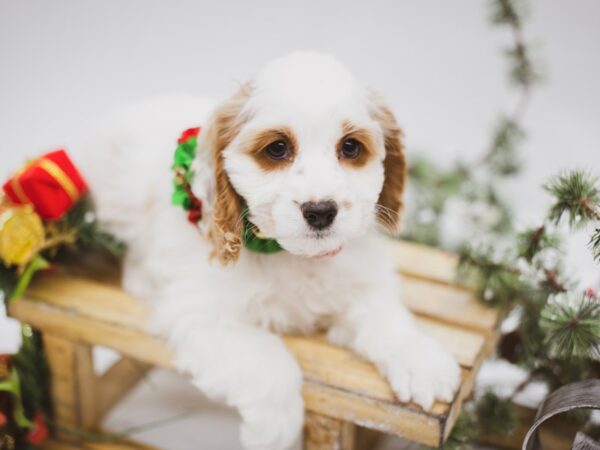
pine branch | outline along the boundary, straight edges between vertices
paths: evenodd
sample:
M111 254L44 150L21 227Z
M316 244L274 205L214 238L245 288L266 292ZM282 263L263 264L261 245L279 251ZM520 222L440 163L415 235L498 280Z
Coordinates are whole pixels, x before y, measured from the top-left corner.
M543 272L545 276L545 282L549 288L553 291L557 293L568 292L563 283L560 282L557 272L554 270L546 268L542 268Z
M544 250L549 249L560 249L560 239L554 234L548 233L546 225L542 225L536 228L533 228L517 234L517 241L516 245L518 256L524 258L528 263L532 262L534 258Z
M562 293L555 295L547 302L540 315L540 325L547 334L546 343L557 357L562 359L581 358L594 358L600 356L600 301L585 294Z
M555 202L551 208L548 216L549 220L558 225L564 215L568 216L568 222L571 227L576 229L584 226L590 221L596 221L600 222L600 192L596 186L597 179L582 170L575 170L552 179L544 188L555 197Z
M517 148L521 144L525 137L525 133L518 123L513 118L503 117L500 120L494 132L490 149L483 158L482 163L487 164L492 172L502 176L511 175L519 172L522 164L519 160Z
M518 2L513 0L497 0L492 2L491 16L490 19L492 23L499 25L508 25L512 27L520 29L522 24L522 20L521 18L525 12L523 9L524 6L522 2Z
M457 273L459 278L467 283L474 289L477 296L481 301L490 305L503 307L513 304L520 297L526 286L521 282L521 272L508 261L499 261L491 256L491 249L481 249L477 251L467 246L460 254Z

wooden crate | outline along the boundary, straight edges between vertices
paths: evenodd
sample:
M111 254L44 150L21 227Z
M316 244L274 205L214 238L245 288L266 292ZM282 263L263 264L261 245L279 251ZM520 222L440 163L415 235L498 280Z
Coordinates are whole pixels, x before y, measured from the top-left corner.
M421 328L434 337L456 357L462 368L462 384L452 403L437 402L427 412L414 404L401 403L394 396L387 382L370 363L347 350L327 343L322 336L284 336L285 343L298 360L304 375L303 393L307 412L305 431L305 449L352 448L354 443L353 426L357 425L404 437L410 440L431 446L441 446L451 429L460 411L463 400L471 393L475 376L483 360L492 349L497 339L500 317L498 312L480 305L468 290L453 284L457 256L434 249L406 242L389 240L390 251L404 280L403 301L413 311ZM24 298L9 307L11 316L31 325L42 332L52 373L52 393L57 422L65 426L93 430L102 418L141 377L140 364L173 369L170 351L162 341L143 332L150 311L144 303L128 295L116 285L71 275L54 273L40 276L28 290ZM100 378L94 374L91 353L93 345L108 346L124 356ZM130 442L115 444L78 442L66 448L147 448ZM68 439L67 433L59 438Z

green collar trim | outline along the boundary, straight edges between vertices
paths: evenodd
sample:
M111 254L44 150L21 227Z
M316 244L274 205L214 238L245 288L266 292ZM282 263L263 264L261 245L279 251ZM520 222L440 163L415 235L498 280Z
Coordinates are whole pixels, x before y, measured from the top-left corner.
M245 208L243 213L244 221L243 239L244 245L248 250L259 253L270 254L279 252L283 250L279 243L274 239L261 236L257 227L249 221L247 217L249 209Z
M172 167L174 174L173 185L172 204L182 207L187 213L187 220L195 226L199 228L203 213L202 200L195 196L191 189L194 174L191 165L196 155L197 143L197 137L201 128L190 128L182 133L178 141L178 145L175 151ZM249 250L256 253L271 254L284 250L275 239L268 238L261 235L256 225L252 224L247 217L249 212L246 206L242 214L244 226L242 234L244 246Z

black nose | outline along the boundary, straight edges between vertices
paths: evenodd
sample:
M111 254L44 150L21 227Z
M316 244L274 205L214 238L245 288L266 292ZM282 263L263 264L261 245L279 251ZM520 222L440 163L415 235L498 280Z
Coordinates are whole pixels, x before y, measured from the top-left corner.
M326 228L332 224L338 212L337 205L334 201L321 201L319 202L306 202L301 205L301 209L303 216L310 227L317 230L321 230Z

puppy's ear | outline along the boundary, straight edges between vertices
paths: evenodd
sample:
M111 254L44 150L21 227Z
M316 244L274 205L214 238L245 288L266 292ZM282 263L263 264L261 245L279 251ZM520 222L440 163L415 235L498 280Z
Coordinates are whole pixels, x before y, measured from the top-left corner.
M371 98L373 105L372 116L380 125L383 133L385 149L384 170L384 180L383 187L378 199L377 216L380 223L393 233L397 233L399 229L401 214L403 207L403 196L407 171L402 140L402 133L393 114L377 94L372 93Z
M242 86L238 92L215 111L209 123L207 137L210 143L212 154L212 163L214 170L214 193L212 209L212 221L208 236L213 241L214 251L213 255L224 265L235 262L238 258L241 249L243 228L242 211L244 200L237 192L231 183L224 164L223 152L239 132L243 124L248 118L244 116L243 108L251 92L251 86L247 84Z

